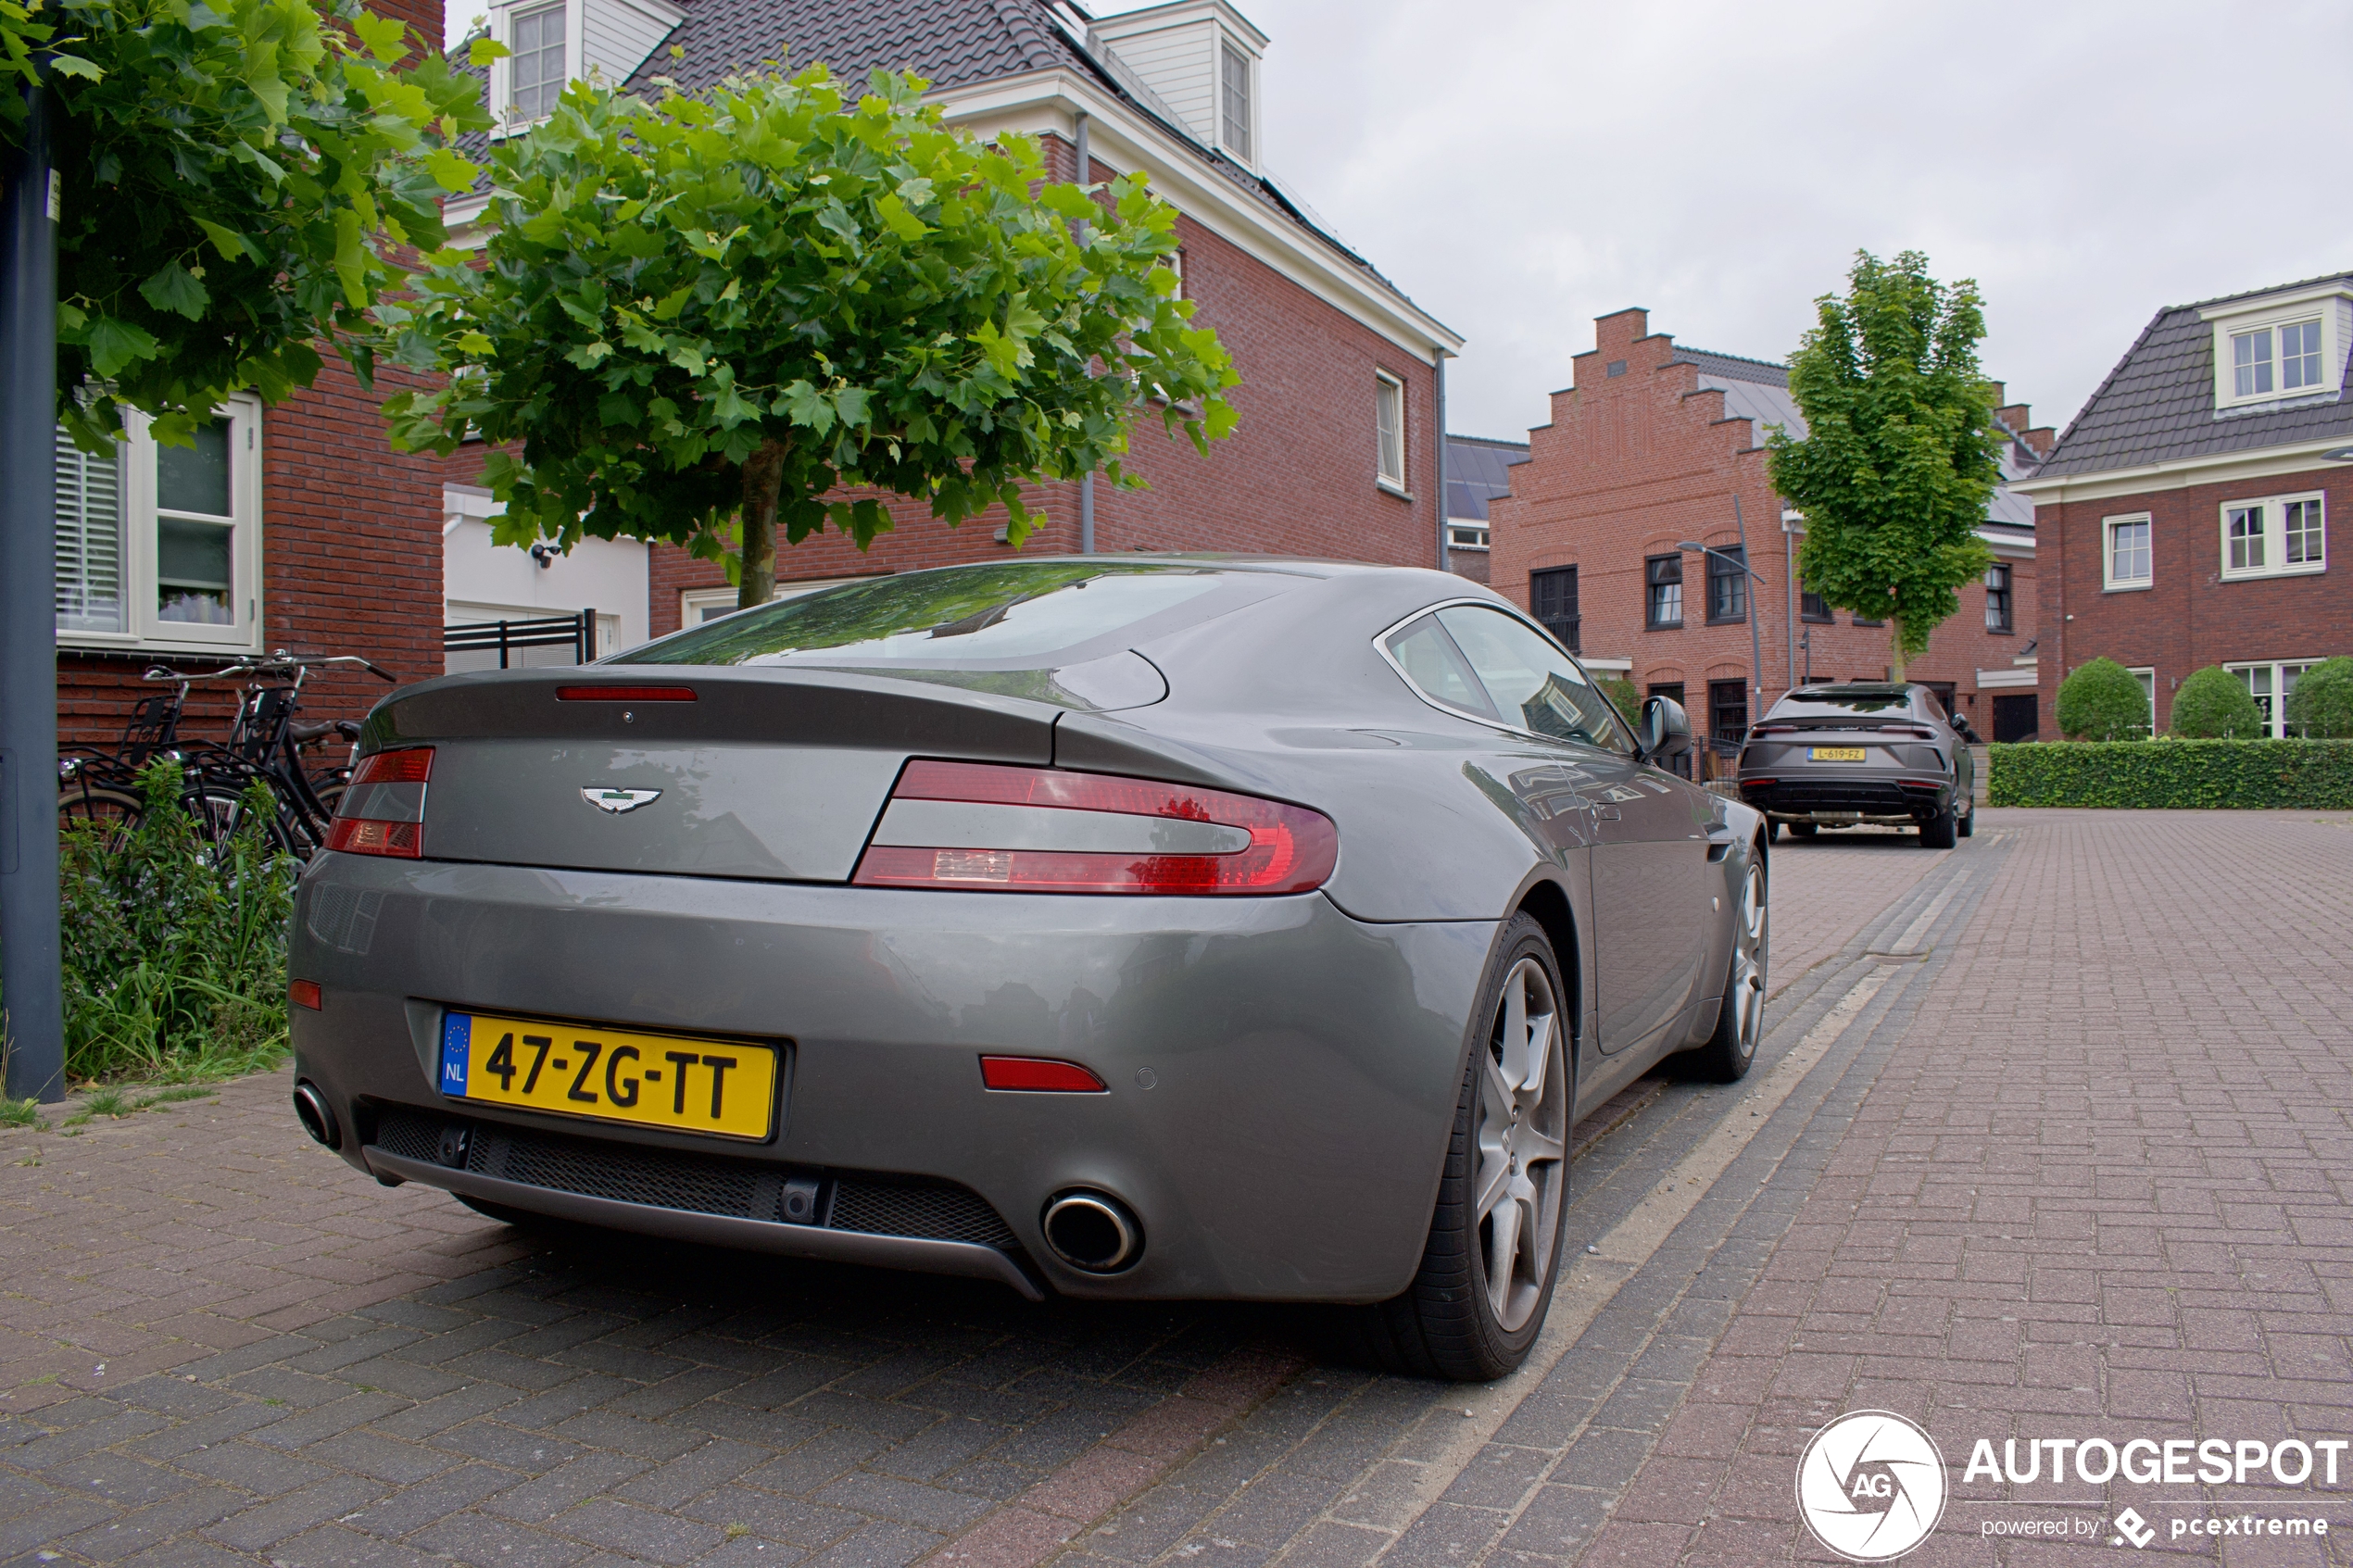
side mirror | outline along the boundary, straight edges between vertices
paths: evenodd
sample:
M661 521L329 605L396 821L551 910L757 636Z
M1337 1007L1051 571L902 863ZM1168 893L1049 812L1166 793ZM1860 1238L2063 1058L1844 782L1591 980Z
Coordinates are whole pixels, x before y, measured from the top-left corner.
M1682 755L1690 750L1692 743L1689 718L1680 704L1668 697L1654 696L1644 701L1635 740L1641 760L1649 761Z

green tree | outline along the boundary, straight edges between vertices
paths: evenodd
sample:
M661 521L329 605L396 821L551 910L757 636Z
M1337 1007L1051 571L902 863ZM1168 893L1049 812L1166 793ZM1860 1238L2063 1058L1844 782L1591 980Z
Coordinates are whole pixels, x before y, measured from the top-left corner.
M0 138L20 143L26 110L19 85L43 76L54 101L53 142L59 180L57 415L85 448L106 452L128 408L157 416L157 439L177 443L228 394L248 387L273 402L313 382L326 343L369 376L369 308L398 274L384 254L399 245L441 245L440 194L467 188L478 170L453 149L459 133L489 126L477 82L432 52L405 66L413 42L404 25L337 0L325 9L301 0L0 0Z
M1933 629L1958 609L1957 587L1983 575L1993 558L1977 533L1999 474L1993 432L1994 390L1980 372L1975 347L1985 332L1981 299L1972 280L1947 287L1929 275L1926 256L1906 251L1889 264L1858 251L1846 295L1818 298L1818 321L1791 359L1790 387L1809 431L1802 442L1775 428L1769 435L1768 470L1777 492L1806 517L1799 566L1805 583L1833 606L1891 623L1893 679L1902 680L1906 662L1925 650Z
M2170 733L2182 738L2259 738L2266 734L2262 713L2250 694L2245 680L2215 665L2194 671L2172 695Z
M2298 735L2318 739L2353 739L2353 659L2339 657L2329 659L2303 672L2286 699L2284 716L2287 727Z
M2105 741L2147 738L2151 733L2152 701L2137 677L2111 659L2096 657L2068 675L2059 686L2056 706L2056 718L2062 734L2072 739Z
M1642 701L1640 692L1630 681L1618 677L1604 675L1596 677L1596 685L1617 709L1630 729L1639 724Z
M988 145L946 128L915 77L875 71L870 92L851 102L822 69L730 79L701 98L674 94L652 104L592 82L573 85L548 123L494 150L490 237L482 257L439 254L413 307L384 310L409 360L455 372L444 388L391 401L396 444L448 451L472 433L522 452L493 452L484 477L505 507L500 543L627 536L675 542L729 564L745 607L772 594L777 527L794 544L831 521L862 548L894 521L883 502L839 494L857 487L918 499L951 526L1002 502L1017 544L1033 523L1020 486L1101 470L1114 484L1141 485L1120 466L1130 420L1156 402L1164 425L1203 449L1235 422L1221 390L1239 380L1212 332L1191 325L1192 303L1175 297L1175 212L1133 174L1110 182L1108 206L1074 184L1047 184L1037 141L1013 134Z

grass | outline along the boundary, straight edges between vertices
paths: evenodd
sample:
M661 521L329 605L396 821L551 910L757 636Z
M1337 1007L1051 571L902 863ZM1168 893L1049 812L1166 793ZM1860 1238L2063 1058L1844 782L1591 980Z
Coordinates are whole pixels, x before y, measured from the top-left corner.
M25 1127L41 1128L46 1125L45 1119L42 1116L39 1103L32 1098L16 1099L0 1097L0 1127Z
M63 1135L75 1136L99 1116L120 1120L145 1110L166 1111L170 1105L216 1097L217 1087L190 1084L167 1085L148 1093L136 1093L136 1085L116 1084L94 1086L78 1104L68 1102L73 1111L58 1126ZM36 1100L0 1098L0 1127L19 1127L44 1132L52 1129ZM39 1164L38 1156L16 1162L20 1165Z

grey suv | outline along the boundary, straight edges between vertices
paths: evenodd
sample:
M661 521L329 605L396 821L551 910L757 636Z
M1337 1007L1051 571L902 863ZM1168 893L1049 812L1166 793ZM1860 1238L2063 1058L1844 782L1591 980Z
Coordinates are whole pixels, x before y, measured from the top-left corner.
M1967 720L1949 716L1933 690L1917 684L1856 683L1806 686L1785 696L1749 731L1738 762L1741 798L1767 814L1775 834L1784 823L1794 836L1811 837L1822 827L1918 823L1923 847L1946 848L1973 832L1973 760Z

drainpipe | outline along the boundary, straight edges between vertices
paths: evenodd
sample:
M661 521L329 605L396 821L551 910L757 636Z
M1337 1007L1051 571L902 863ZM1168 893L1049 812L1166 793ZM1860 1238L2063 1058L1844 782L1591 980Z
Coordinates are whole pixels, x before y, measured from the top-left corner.
M1441 347L1434 358L1436 461L1436 567L1441 571L1451 571L1451 556L1447 524L1447 457L1445 367L1448 352Z
M1750 724L1757 722L1763 715L1762 686L1761 638L1758 626L1761 611L1752 586L1746 596L1749 606L1748 619L1752 633L1752 678L1755 684L1751 701ZM1739 492L1735 490L1733 497L1739 542L1743 568L1748 571L1753 583L1755 578L1745 546L1745 535Z
M1787 663L1786 691L1795 689L1797 683L1797 615L1798 595L1795 585L1793 532L1785 517L1780 526L1784 536L1785 573L1785 627Z
M1080 554L1095 554L1094 473L1091 469L1079 481ZM1082 110L1076 114L1075 157L1077 182L1083 186L1089 182L1090 169L1089 132L1090 116ZM1089 226L1082 222L1074 225L1074 232L1084 242Z

